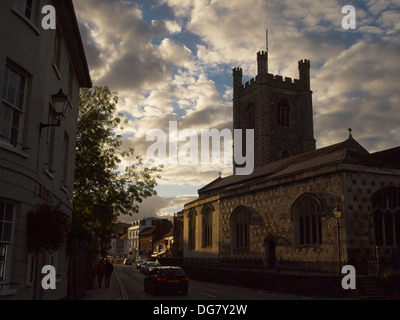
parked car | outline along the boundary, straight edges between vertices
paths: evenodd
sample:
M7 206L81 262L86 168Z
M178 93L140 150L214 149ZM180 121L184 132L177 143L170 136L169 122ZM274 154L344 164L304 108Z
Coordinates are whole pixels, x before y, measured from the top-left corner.
M146 266L150 261L147 261L147 260L143 262L140 266L140 272L143 273L144 273L144 268L145 270Z
M143 273L146 275L148 275L156 268L161 266L161 264L157 261L149 261L144 267Z
M132 265L133 264L133 260L128 258L124 259L124 260L123 264L126 265Z
M154 269L150 274L145 277L144 282L144 290L147 292L157 293L160 292L165 292L182 291L182 293L186 295L188 292L189 280L183 269L179 267L173 266L161 266Z
M142 259L139 259L137 263L136 264L136 268L139 269L140 269L142 265L146 260Z

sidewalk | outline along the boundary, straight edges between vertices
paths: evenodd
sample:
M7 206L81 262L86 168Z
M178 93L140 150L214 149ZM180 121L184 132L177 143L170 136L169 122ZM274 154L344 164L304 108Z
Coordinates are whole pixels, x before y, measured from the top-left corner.
M104 278L103 280L103 284L101 289L98 288L97 282L97 278L95 278L94 283L93 289L87 290L81 300L127 300L126 292L114 268L114 272L112 274L110 281L110 286L106 289L104 285Z

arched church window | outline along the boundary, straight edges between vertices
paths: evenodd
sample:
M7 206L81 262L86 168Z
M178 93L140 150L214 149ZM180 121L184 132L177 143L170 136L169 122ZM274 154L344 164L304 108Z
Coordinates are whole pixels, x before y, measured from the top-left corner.
M400 246L400 188L394 187L389 187L375 193L371 199L373 216L375 240L375 244L378 246Z
M212 211L211 207L207 206L206 206L202 213L202 243L203 247L211 247L212 245Z
M283 150L280 154L280 156L283 160L284 159L291 157L291 155L287 149Z
M314 196L310 195L305 195L296 200L292 208L292 213L293 221L295 225L296 235L296 240L299 245L317 245L322 243L321 216L321 205L319 201Z
M231 215L231 231L232 247L235 249L248 248L250 245L250 214L246 208L242 207L237 207L239 208L235 209Z
M290 105L287 99L283 99L279 101L277 105L277 123L279 126L290 127Z
M249 129L255 129L255 108L254 104L249 104L246 111L246 128Z
M191 249L195 249L196 228L196 213L192 208L189 212L188 217L188 248Z

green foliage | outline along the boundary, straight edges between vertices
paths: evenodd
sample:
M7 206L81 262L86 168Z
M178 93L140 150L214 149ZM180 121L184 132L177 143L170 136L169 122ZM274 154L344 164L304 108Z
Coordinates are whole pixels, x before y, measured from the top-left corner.
M111 235L113 225L117 220L119 215L131 215L138 212L139 206L143 199L156 195L155 187L159 178L162 167L149 166L145 164L143 158L134 154L134 149L121 150L122 142L122 136L118 132L123 132L123 126L128 123L126 118L121 114L117 114L116 109L118 101L118 93L110 91L109 87L95 87L91 89L83 89L80 96L76 156L76 162L74 192L74 218L76 223L87 226L105 240ZM131 163L124 171L119 167L123 158L129 159Z

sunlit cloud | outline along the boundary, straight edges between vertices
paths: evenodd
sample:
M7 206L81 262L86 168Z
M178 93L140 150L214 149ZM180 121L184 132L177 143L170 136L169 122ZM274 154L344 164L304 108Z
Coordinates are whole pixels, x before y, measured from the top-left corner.
M297 60L311 59L311 89L313 93L314 119L314 132L318 148L342 141L348 137L347 129L351 127L355 138L370 152L398 146L400 127L398 108L400 100L400 66L398 62L400 49L400 0L371 0L357 3L357 30L344 30L341 26L343 1L321 0L290 1L232 0L208 1L184 0L153 0L150 5L146 0L87 0L74 1L94 85L106 85L119 92L120 101L117 108L130 119L124 130L123 147L134 147L137 153L144 156L151 142L145 140L149 130L158 129L168 132L169 121L177 121L179 130L188 128L200 133L201 129L232 129L232 67L242 67L245 82L257 74L256 52L267 49L266 30L268 28L269 72L298 79ZM190 190L189 197L195 197L195 191L216 178L221 170L223 177L233 172L229 164L220 163L219 165L166 165L159 187L159 196L141 206L141 214L168 214L179 209L187 200L184 196ZM129 165L129 159L123 165Z

